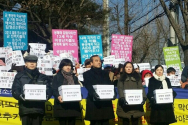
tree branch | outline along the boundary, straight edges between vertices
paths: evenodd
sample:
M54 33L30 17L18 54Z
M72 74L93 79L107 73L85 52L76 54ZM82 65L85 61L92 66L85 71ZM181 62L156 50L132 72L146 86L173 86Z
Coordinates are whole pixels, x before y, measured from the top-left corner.
M185 8L184 10L182 0L177 1L179 2L180 9L182 14L185 25L186 32L188 32L188 19L186 14L187 8L186 10L187 6L184 2L184 6Z
M169 9L167 7L164 1L162 0L160 0L161 5L163 8L171 24L174 29L180 43L185 46L188 45L188 43L185 42L182 35L180 28L178 25L179 24L176 24L175 20L171 14Z

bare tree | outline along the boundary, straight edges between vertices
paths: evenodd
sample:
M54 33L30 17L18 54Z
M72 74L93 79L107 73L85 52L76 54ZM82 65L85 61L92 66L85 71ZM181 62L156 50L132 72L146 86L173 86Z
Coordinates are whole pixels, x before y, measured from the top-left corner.
M188 0L174 0L174 4L178 4L180 8L183 19L184 25L184 29L183 31L185 32L182 32L181 26L179 24L178 25L170 12L169 8L166 6L168 5L166 5L164 0L160 0L161 5L163 8L167 17L168 17L170 23L174 29L177 36L180 44L184 53L184 62L187 67L188 65L188 13L187 15L188 11Z
M162 64L164 63L163 54L163 47L165 46L166 42L168 39L168 28L165 28L169 26L166 26L161 19L156 19L154 23L150 25L143 28L141 33L138 34L140 34L138 38L134 41L133 48L133 61L136 62L141 63L146 62L150 62L150 63L155 60L156 60L158 64ZM133 33L136 34L138 33ZM156 30L153 30L154 29Z
M21 8L17 11L19 12L23 12L28 13L28 21L29 25L28 27L31 32L41 39L46 43L52 45L52 29L78 29L79 34L83 28L90 30L88 26L86 28L86 24L89 22L94 25L98 23L100 26L103 16L102 8L100 4L96 3L92 0L26 0L19 0L17 1L21 6ZM12 9L16 2L9 0L0 0L0 11L7 10L12 10ZM87 20L90 19L90 21Z

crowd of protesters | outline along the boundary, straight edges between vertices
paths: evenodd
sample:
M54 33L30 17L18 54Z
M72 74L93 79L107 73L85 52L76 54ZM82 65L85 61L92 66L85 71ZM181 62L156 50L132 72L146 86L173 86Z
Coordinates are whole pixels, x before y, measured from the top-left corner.
M112 101L116 99L118 93L119 97L117 107L117 112L118 118L122 119L124 125L129 125L131 120L132 125L139 125L139 119L144 115L144 111L143 106L148 98L149 99L151 110L150 119L150 123L154 125L168 125L172 123L176 122L173 106L172 104L157 104L154 98L153 91L157 89L167 89L172 88L170 81L167 77L175 75L176 70L171 67L167 69L167 75L166 77L164 74L164 69L162 65L156 65L152 71L148 70L144 70L140 72L139 66L131 62L127 62L124 64L119 64L118 69L111 65L104 65L102 69L102 61L98 55L94 55L89 59L85 60L84 68L92 68L83 74L84 82L80 82L77 77L79 75L75 72L80 66L77 62L74 67L72 62L68 59L64 59L60 62L58 72L54 68L53 70L54 77L52 79L45 75L40 73L37 68L37 63L38 57L32 55L28 55L24 58L25 60L25 66L18 66L12 65L11 71L15 70L18 72L14 80L12 87L12 94L14 98L18 100L19 104L19 114L21 118L22 125L42 125L42 119L45 113L45 101L28 101L24 99L25 96L23 90L23 86L26 84L42 84L47 86L46 95L46 101L50 99L54 95L54 115L59 121L59 125L75 125L77 117L81 117L81 110L79 102L63 102L61 97L58 91L58 87L62 85L80 85L85 87L88 91L88 95L86 103L86 111L85 120L89 120L91 125L109 125L109 120L114 118L114 112L113 108ZM114 89L116 86L118 91L114 90L114 96L112 100L101 100L99 96L94 89L92 85L114 85ZM127 101L124 96L123 91L129 89L127 90L136 89L143 89L143 100L141 104L135 105L129 105ZM188 88L188 69L186 66L183 70L181 77L181 88ZM144 88L148 86L148 92L146 95ZM177 95L175 91L173 91L173 99Z

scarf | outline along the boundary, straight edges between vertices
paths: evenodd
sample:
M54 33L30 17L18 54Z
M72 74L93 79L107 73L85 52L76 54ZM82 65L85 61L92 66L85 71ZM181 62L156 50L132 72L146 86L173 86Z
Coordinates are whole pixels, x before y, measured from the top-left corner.
M163 89L168 89L167 83L165 79L165 76L164 75L159 77L160 76L158 76L155 74L153 75L155 79L162 82ZM160 89L160 88L159 87L159 89Z
M40 74L37 68L33 69L35 70L28 69L26 66L25 70L28 75L33 77L33 78L39 75Z
M74 82L73 75L73 71L67 72L63 70L61 70L62 75L64 76L65 80L63 80L63 85L74 85L75 83Z
M101 68L91 67L91 70L96 74L101 75L102 73L102 69Z
M25 69L26 73L29 77L31 79L29 83L30 84L36 84L37 82L37 80L40 74L37 68L36 68L33 70L31 70L26 67Z

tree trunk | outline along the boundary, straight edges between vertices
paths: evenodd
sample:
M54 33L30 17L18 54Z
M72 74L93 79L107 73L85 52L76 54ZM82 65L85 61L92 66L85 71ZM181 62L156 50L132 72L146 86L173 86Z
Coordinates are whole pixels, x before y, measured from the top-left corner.
M188 66L188 49L187 49L183 51L184 53L184 62L185 66Z
M128 24L129 20L128 9L128 0L124 0L124 8L125 6L124 11L125 11L124 16L124 34L126 35L130 34L128 32Z
M181 45L184 55L184 62L185 66L188 66L188 46L185 46Z

